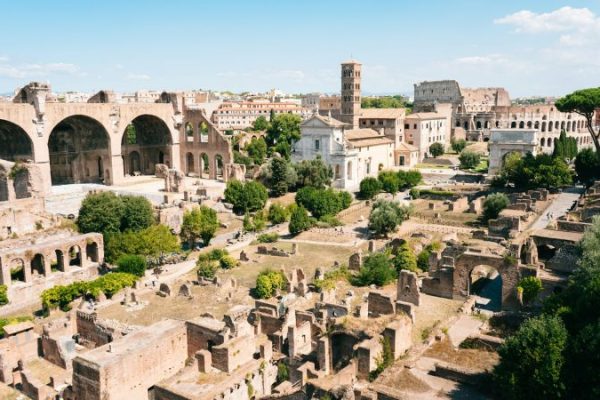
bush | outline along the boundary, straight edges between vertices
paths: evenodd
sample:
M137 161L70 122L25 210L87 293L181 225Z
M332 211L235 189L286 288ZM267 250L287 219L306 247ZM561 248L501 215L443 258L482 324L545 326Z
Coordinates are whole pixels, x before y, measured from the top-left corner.
M360 183L360 189L359 196L363 199L367 200L371 199L382 190L382 186L380 181L373 177L365 177Z
M245 215L243 221L243 230L247 232L258 232L264 230L266 226L266 221L263 212L258 212L252 216L248 214Z
M399 191L400 187L400 179L398 173L391 171L380 171L378 175L378 179L381 184L382 190L393 195L395 195Z
M180 245L177 236L173 234L167 226L163 225L154 225L139 232L128 231L123 233L118 233L110 235L106 243L105 252L107 262L114 262L124 255L130 254L155 257L164 254L176 252L180 251Z
M337 217L329 215L325 215L319 219L318 223L316 224L321 225L322 225L326 227L333 227L342 226L344 225Z
M271 223L275 225L283 223L287 221L289 217L287 210L282 206L278 204L272 204L269 209L268 214L268 219Z
M434 143L429 146L429 151L431 155L435 158L437 158L439 156L444 154L444 147L441 143L437 142Z
M420 270L424 271L428 271L429 267L429 260L431 253L428 249L424 249L418 254L417 259L417 266Z
M583 148L576 157L575 162L575 170L579 178L583 182L587 182L600 177L600 158L597 152L590 148Z
M217 270L219 265L214 261L207 259L203 259L199 257L196 264L197 268L197 274L199 278L213 279L216 275Z
M460 167L464 169L472 169L478 166L480 162L480 154L469 150L464 150L459 154Z
M146 260L144 257L137 255L122 255L117 261L118 271L120 272L129 273L140 277L144 276L147 266Z
M483 213L482 215L485 221L497 218L500 212L510 204L508 197L502 193L494 193L486 197L483 206Z
M263 299L267 299L273 297L277 292L279 290L283 289L285 279L281 271L265 270L258 275L256 282L256 286L255 290L257 297Z
M263 209L268 197L267 189L260 183L256 181L249 181L244 183L237 180L232 180L228 182L224 193L226 202L231 203L235 212L239 214L256 211Z
M392 232L394 232L399 225L404 221L409 218L412 209L410 207L402 206L397 202L384 200L378 200L374 204L369 217L369 229L380 235L387 235Z
M307 230L313 226L313 222L309 216L307 210L303 207L296 207L292 212L290 219L289 228L289 232L294 235Z
M325 215L335 215L350 205L352 201L352 197L348 192L342 191L335 191L332 189L317 189L310 186L299 189L295 197L296 203L312 213L311 214L318 219Z
M199 238L202 238L203 244L207 247L214 236L219 226L219 224L216 211L206 206L202 206L200 207L195 207L191 210L184 213L180 237L189 243L191 248Z
M414 188L412 189L410 189L409 194L412 199L418 199L420 197L421 193L422 192L418 189Z
M124 215L124 206L122 200L114 192L107 191L96 193L89 193L82 202L76 223L80 232L83 233L95 232L102 233L106 237L111 234L117 233L121 231L122 220Z
M318 292L322 292L324 290L331 289L335 288L338 281L345 280L350 280L351 276L346 266L341 266L325 273L323 279L319 280L314 280L313 284Z
M289 369L287 365L282 361L279 361L277 365L277 382L280 383L288 380L289 378Z
M137 281L138 277L132 274L120 272L114 272L102 276L92 281L85 282L81 281L66 285L59 285L43 291L41 295L42 305L45 312L58 307L67 312L70 308L69 304L74 300L85 295L90 295L97 298L101 292L109 298L125 287L131 287Z
M9 302L7 291L8 289L6 285L2 284L1 286L0 284L0 306L2 306L8 304Z
M411 170L407 171L399 170L397 173L399 178L400 184L400 189L411 188L421 183L422 179L422 175L420 171L416 170Z
M365 257L364 263L356 277L352 279L354 285L359 286L368 286L373 284L379 286L384 286L397 278L397 272L393 265L392 261L387 253L373 253Z
M230 255L224 255L219 261L220 267L223 269L230 269L234 268L239 264L237 260Z
M121 219L120 231L123 232L128 230L139 231L149 227L155 223L153 207L149 200L142 196L124 195L119 197L123 204L123 215Z
M280 237L278 233L266 233L258 236L257 241L260 243L274 243L278 241Z
M407 243L403 243L398 249L398 251L393 260L394 265L398 273L402 270L406 270L414 272L417 272L417 260L412 250Z
M459 140L452 139L451 142L451 146L453 150L454 151L458 154L460 154L465 148L467 144L466 140L462 139L457 139Z
M529 276L524 278L519 282L518 286L518 290L522 291L522 298L525 305L529 304L537 299L538 296L542 289L542 282L540 279L533 276Z

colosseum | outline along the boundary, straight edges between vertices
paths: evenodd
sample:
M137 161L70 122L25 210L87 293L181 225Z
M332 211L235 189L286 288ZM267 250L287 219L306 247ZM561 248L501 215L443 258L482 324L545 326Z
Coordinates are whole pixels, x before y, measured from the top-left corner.
M163 92L157 103L117 103L115 94L110 91L101 91L89 99L88 103L64 103L51 99L49 84L33 82L19 90L12 102L0 103L0 158L9 161L30 161L39 166L46 186L73 183L103 183L109 185L121 183L126 175L154 175L156 164L165 164L188 174L212 178L223 177L227 167L233 159L228 140L219 131L201 109L186 106L180 93Z

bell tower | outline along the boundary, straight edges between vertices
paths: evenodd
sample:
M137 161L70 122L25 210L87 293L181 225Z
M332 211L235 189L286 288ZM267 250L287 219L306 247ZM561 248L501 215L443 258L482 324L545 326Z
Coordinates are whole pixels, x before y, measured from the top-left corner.
M355 128L358 127L358 118L360 113L361 107L361 64L354 60L341 63L341 121L351 125Z

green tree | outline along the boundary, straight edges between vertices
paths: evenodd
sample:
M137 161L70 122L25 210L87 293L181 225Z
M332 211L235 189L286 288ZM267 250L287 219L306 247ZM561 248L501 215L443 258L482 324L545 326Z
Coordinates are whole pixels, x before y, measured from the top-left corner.
M238 213L243 213L261 210L264 207L268 197L267 189L259 182L255 181L241 182L237 180L232 180L228 182L224 193L225 197L225 201L233 205L233 210Z
M274 116L271 120L271 124L267 131L266 138L266 142L271 152L277 152L287 159L290 157L292 144L299 140L301 135L300 131L301 117L294 114L285 113Z
M479 165L480 159L480 154L469 150L464 150L459 154L460 167L464 169L472 169Z
M565 161L569 160L570 161L574 160L578 153L577 146L577 140L572 137L567 137L566 132L562 130L557 141L556 141L553 152L553 157L561 159Z
M268 213L268 220L274 225L283 223L287 221L289 215L285 207L275 203L270 206Z
M307 209L315 218L319 219L325 215L333 216L350 205L352 200L351 196L348 192L340 191L336 191L330 188L328 189L317 189L311 186L307 186L297 191L295 198L297 204Z
M270 182L271 194L272 196L277 197L281 196L287 193L288 191L287 172L288 174L288 162L284 158L276 157L271 160L271 169L272 173Z
M455 153L460 154L465 148L467 144L466 140L462 139L452 139L451 142L451 147Z
M367 97L363 97L361 100L361 108L402 108L406 106L407 102L405 97L398 95L393 96Z
M429 267L429 259L431 255L431 251L429 249L425 248L418 254L417 259L417 266L420 270L424 271L428 271Z
M313 160L304 160L294 165L297 177L297 188L300 188L310 186L320 189L330 185L333 177L333 172L332 167L324 163L320 155L317 155Z
M143 256L130 254L121 256L117 261L118 271L120 272L129 273L140 277L144 276L147 266L146 260Z
M381 191L382 187L381 182L377 178L371 177L365 177L360 183L360 189L359 196L363 199L369 200L373 198L377 194Z
M572 184L572 173L569 167L562 159L556 158L546 154L540 154L533 156L530 152L521 158L515 153L510 153L505 156L503 166L500 171L500 177L499 181L503 183L512 183L517 189L544 188L556 188Z
M199 238L202 238L204 245L207 246L212 238L213 238L219 226L219 224L216 211L206 206L202 206L200 207L196 207L184 213L181 231L181 236L183 240L188 241L191 248L196 243Z
M399 191L400 187L400 179L398 173L391 171L380 171L378 175L378 179L381 184L382 190L393 195L395 195Z
M264 162L267 152L267 146L265 141L261 136L260 138L251 140L251 142L245 146L245 150L252 161L253 161L254 165L260 165Z
M395 267L398 272L402 270L406 270L414 272L417 272L417 259L414 253L407 243L403 243L402 245L398 247L397 254L394 256L393 261Z
M139 232L130 231L122 233L111 234L106 242L105 249L106 260L109 262L114 262L123 255L131 254L136 255L156 257L165 254L176 252L180 251L180 245L177 236L173 234L167 226L163 225L153 225Z
M411 211L410 207L402 206L397 202L384 200L380 200L375 201L369 217L369 229L373 231L377 234L386 236L390 233L395 231L400 224L409 218Z
M216 275L218 269L218 265L216 261L203 258L199 257L196 264L197 268L197 274L199 278L213 279Z
M95 232L102 233L106 239L108 235L120 232L121 225L124 212L124 208L122 200L115 193L108 191L104 191L97 193L89 193L82 202L78 217L76 223L80 232L84 233Z
M533 276L529 276L524 278L519 282L518 286L518 290L522 291L522 295L523 303L526 305L536 300L539 294L542 290L542 281L538 278Z
M437 158L439 156L444 154L444 148L443 144L439 143L440 142L435 142L429 146L429 151L431 155L435 158Z
M400 170L396 173L398 174L400 189L412 188L412 187L416 186L422 182L422 175L420 171L416 170L412 170L406 171Z
M598 88L593 88L578 90L565 96L565 97L558 99L555 103L556 108L560 111L569 113L572 112L579 114L585 117L587 123L586 124L595 146L597 153L600 153L600 131L594 130L595 124L594 117L598 108L600 108L600 87Z
M289 225L289 232L294 235L311 228L313 224L311 219L308 214L307 210L304 207L301 206L294 208L291 214Z
M577 155L575 161L575 170L578 176L581 181L586 182L596 179L600 178L600 158L597 152L590 148L583 148Z
M255 292L257 296L262 299L267 299L272 297L276 294L277 290L283 289L285 280L282 271L275 271L267 269L261 272L258 276L256 282Z
M379 286L384 286L393 281L397 278L397 272L388 254L384 252L385 253L372 253L365 257L363 265L356 276L353 280L353 284L360 286L368 286L373 284Z
M253 130L256 131L265 131L269 128L270 124L264 116L260 116L254 121L253 126Z
M149 200L142 196L125 195L120 197L123 204L123 212L120 229L122 231L130 230L139 231L149 227L155 223L152 205Z
M484 220L486 221L497 218L500 212L510 204L510 201L506 195L502 193L494 193L487 196L483 204L483 211L482 215Z
M565 384L560 373L564 363L564 353L567 342L567 331L559 317L543 316L526 320L514 336L509 337L499 349L500 362L494 369L494 380L497 392L501 393L503 398L524 400L539 399L551 399L562 398L565 393Z

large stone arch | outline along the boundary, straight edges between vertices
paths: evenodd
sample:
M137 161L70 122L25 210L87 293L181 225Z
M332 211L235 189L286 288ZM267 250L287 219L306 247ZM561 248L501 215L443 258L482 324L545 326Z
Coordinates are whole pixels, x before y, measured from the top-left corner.
M142 114L137 116L127 123L122 133L121 142L121 154L123 158L125 169L125 173L132 175L137 172L148 175L153 175L155 172L155 164L165 164L174 168L172 147L173 143L173 138L170 129L163 119L157 116L149 114ZM140 171L129 171L133 164L130 159L130 154L135 154L140 160Z
M458 256L455 262L453 276L453 298L466 298L469 294L471 273L475 267L482 265L489 266L497 270L501 277L502 281L502 292L501 307L505 308L513 306L517 304L517 287L520 275L518 267L518 261L510 257L502 257L497 255L476 253L467 251Z
M27 133L23 128L16 124L7 120L0 119L0 159L11 161L17 161L34 160L34 153L33 142Z
M110 135L102 123L91 117L84 115L71 115L61 120L50 129L47 144L48 148L50 172L52 184L62 184L88 182L102 182L106 179L110 182L111 176L111 144Z

